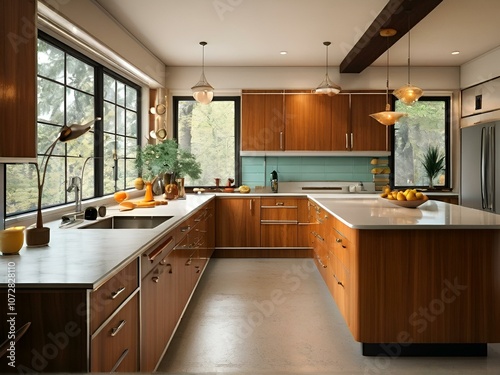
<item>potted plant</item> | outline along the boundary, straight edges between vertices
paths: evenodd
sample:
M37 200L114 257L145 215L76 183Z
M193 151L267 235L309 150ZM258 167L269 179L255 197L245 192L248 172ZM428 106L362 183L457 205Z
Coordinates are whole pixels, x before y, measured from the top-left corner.
M422 162L424 168L429 179L429 187L432 188L434 187L434 180L437 175L444 169L445 156L440 153L437 146L429 146Z
M198 179L201 174L201 167L193 154L185 150L179 149L177 141L173 139L168 139L156 144L148 144L139 150L136 160L136 166L146 183L152 181L162 174L171 178L164 178L165 190L172 189L176 180L181 180L177 183L182 184L184 176L188 176L194 179ZM176 195L174 190L173 195Z

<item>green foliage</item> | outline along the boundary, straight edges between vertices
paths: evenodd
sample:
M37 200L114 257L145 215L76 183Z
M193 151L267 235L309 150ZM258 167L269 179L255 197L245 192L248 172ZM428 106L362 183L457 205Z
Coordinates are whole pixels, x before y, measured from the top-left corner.
M430 180L433 180L444 167L445 158L440 152L438 146L430 146L427 150L426 154L424 156L422 163L425 170Z
M156 176L162 173L173 173L178 177L183 177L188 176L194 179L199 178L201 171L201 167L193 154L186 150L180 149L176 140L170 139L157 144L148 144L138 151L137 157L135 163L137 170L142 176L145 181L150 181Z

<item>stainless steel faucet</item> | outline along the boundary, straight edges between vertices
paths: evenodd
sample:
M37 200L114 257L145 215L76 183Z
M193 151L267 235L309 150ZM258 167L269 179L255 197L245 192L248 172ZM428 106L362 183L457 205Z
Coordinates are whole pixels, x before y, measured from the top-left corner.
M76 177L71 177L69 187L68 185L67 192L71 192L74 191L75 193L75 213L78 213L82 211L82 179L79 177L74 176Z

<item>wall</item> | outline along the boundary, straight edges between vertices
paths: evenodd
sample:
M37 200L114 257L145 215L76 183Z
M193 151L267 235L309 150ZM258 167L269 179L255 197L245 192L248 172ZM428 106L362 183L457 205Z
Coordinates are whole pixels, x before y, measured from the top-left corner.
M289 157L271 157L242 157L242 183L249 186L253 189L256 186L270 186L270 173L274 170L278 171L279 181L356 181L371 182L373 176L370 172L373 167L370 163L372 157L301 157L297 156Z
M464 64L460 68L460 88L463 89L486 81L500 76L500 46Z

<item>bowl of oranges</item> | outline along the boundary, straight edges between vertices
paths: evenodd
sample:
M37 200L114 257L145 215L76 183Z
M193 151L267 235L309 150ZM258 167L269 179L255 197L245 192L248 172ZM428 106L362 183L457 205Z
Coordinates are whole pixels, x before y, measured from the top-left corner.
M392 204L402 207L411 208L415 208L426 202L428 198L423 192L419 192L415 189L397 190L391 190L390 188L386 187L380 197Z

